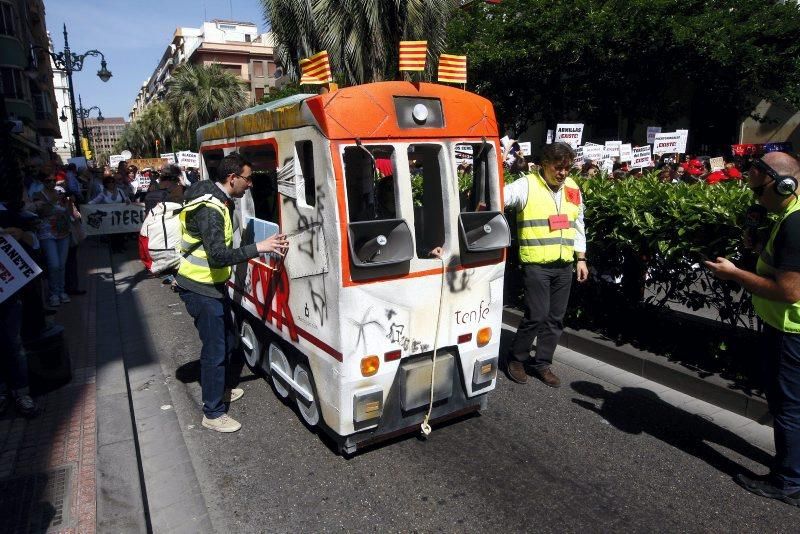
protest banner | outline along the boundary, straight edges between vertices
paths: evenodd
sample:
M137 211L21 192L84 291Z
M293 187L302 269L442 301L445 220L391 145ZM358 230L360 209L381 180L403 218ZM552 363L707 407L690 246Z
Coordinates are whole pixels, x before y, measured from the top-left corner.
M166 165L166 160L162 158L142 158L140 159L132 159L128 160L128 165L136 166L140 170L148 168L159 170L165 163Z
M34 262L19 243L10 235L0 231L0 304L9 298L42 272L41 268Z
M583 147L583 155L585 159L591 161L598 162L603 159L604 147L605 146L601 145L590 143L586 143Z
M86 235L100 235L139 232L145 216L144 205L136 203L126 204L104 204L84 205L80 208L83 225Z
M519 142L520 149L523 156L531 156L532 152L532 143L530 142Z
M573 162L573 167L577 167L579 168L583 166L585 162L584 157L584 148L582 147L577 147L576 150L576 156Z
M455 146L455 157L457 165L467 165L473 163L473 149L472 145L464 144L459 144Z
M120 162L126 161L125 157L121 155L110 155L109 158L109 164L112 169L112 170L116 171Z
M623 141L606 141L604 146L607 154L611 157L620 157L620 147Z
M654 142L653 150L653 154L679 153L679 150L682 138L681 134L676 132L672 133L662 133L656 134Z
M582 124L558 124L555 133L555 142L563 142L569 144L573 149L577 149L581 142L584 125Z
M651 126L647 128L647 144L654 144L656 134L661 133L663 127L657 126Z
M632 159L632 144L629 143L625 144L620 144L620 162L630 162Z
M686 153L687 146L688 140L688 136L689 130L675 130L677 134L681 135L681 139L678 148L679 148L678 153Z
M712 172L723 169L725 164L724 161L724 157L713 157L715 158L710 158L709 162L710 166Z
M160 154L161 159L165 159L169 164L175 164L176 162L175 154L173 153L163 153L165 154Z
M652 164L651 147L648 145L645 146L632 148L632 154L631 167L636 168L650 167Z
M188 151L177 152L177 159L178 165L184 167L199 168L199 154Z

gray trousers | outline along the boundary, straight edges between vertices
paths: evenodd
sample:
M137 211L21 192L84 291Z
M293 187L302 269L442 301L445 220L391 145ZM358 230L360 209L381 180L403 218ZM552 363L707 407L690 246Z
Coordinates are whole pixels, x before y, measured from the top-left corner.
M563 329L563 321L569 298L573 275L572 263L551 265L522 264L525 295L526 313L519 326L512 345L512 356L515 360L525 363L531 359L531 350L536 339L535 355L531 364L534 368L541 369L548 367L552 362L554 353Z

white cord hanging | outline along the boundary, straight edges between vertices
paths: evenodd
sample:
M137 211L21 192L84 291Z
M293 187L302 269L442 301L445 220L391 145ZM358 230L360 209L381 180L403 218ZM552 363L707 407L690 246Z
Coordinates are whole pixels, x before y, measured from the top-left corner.
M441 277L440 290L434 339L434 347L432 361L431 377L430 390L429 407L420 428L423 436L427 438L431 433L432 429L429 422L433 407L434 399L435 375L435 370L438 347L438 338L442 307L445 282L445 261L442 254L437 257L440 260L442 271Z

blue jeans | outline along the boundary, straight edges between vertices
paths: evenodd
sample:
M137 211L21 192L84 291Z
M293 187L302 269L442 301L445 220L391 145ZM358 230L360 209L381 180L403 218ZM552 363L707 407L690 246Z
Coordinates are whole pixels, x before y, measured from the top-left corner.
M65 292L65 269L69 247L70 240L69 236L59 239L42 239L40 243L45 255L47 269L49 292L50 296L59 296Z
M27 359L22 347L21 337L22 315L22 301L15 295L0 304L0 347L4 348L0 353L0 394L6 394L9 388L14 391L27 394L28 378Z
M230 306L227 299L209 297L185 290L180 290L180 296L186 306L187 311L193 318L201 340L202 346L200 358L201 364L201 384L204 415L211 420L224 415L226 408L223 399L226 387L228 363L235 343L235 335L230 313Z
M776 451L775 460L772 472L782 484L785 490L794 491L800 489L800 334L782 332L765 325L765 334L767 342L767 352L764 356L767 385L766 391L770 412L774 418L774 438Z

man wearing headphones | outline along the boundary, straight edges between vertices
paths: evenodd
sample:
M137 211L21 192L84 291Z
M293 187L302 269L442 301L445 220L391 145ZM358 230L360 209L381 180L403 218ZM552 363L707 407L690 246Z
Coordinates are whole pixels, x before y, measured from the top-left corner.
M748 178L749 186L763 207L779 216L759 257L755 273L740 269L727 259L721 257L704 263L718 278L736 281L751 294L755 310L764 323L763 352L760 356L765 370L767 400L774 419L775 460L769 474L762 477L752 477L740 474L734 479L744 488L758 495L800 506L800 202L798 198L798 179L800 175L800 162L785 153L773 152L754 162Z

